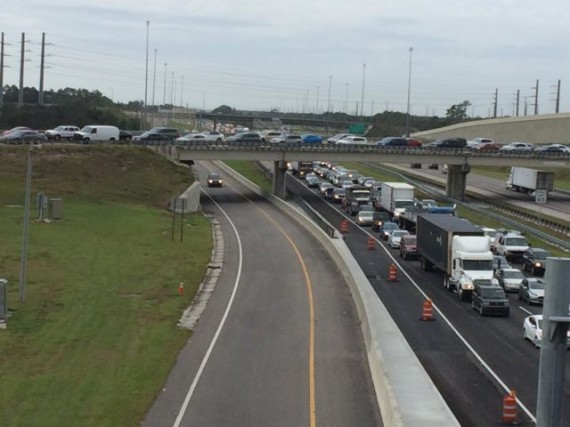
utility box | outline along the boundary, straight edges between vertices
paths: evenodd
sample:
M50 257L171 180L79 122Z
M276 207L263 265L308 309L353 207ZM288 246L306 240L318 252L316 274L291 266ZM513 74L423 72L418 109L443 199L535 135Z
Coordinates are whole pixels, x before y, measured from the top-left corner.
M48 202L48 218L51 220L59 220L63 219L63 202L61 198L50 198Z
M5 279L0 278L0 324L2 324L6 322L8 311L7 295L7 291L8 281Z

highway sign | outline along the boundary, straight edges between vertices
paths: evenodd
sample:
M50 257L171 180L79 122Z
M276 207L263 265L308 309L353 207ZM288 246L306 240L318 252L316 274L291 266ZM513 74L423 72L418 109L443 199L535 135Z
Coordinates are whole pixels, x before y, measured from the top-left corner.
M547 190L536 190L535 193L535 202L538 203L547 203Z
M364 135L366 128L365 124L361 123L356 123L358 124L353 124L349 125L348 130L349 133L356 135Z

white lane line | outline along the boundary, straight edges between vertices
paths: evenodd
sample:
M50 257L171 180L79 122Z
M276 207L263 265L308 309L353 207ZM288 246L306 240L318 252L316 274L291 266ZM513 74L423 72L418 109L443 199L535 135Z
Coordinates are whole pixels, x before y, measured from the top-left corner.
M453 325L449 319L441 312L434 302L433 308L462 342L481 364L506 392L507 394L512 389L505 384L502 380L483 359L469 343ZM424 298L434 300L423 291L384 245L379 245L393 262L398 266L400 270ZM326 204L346 218L361 231L365 234L374 238L377 242L381 243L378 238L360 226L342 211L338 208L330 203ZM534 423L536 423L536 418L524 404L517 397L516 399L518 404L521 408ZM521 309L525 310L522 306Z
M220 210L230 223L236 237L238 245L238 269L232 292L226 308L219 325L211 341L203 359L190 387L173 425L173 427L179 427L195 390L211 354L224 326L233 303L240 282L243 260L243 253L241 240L237 229L231 219L218 203L214 201L208 193L202 190L206 195Z
M533 313L527 309L521 306L518 306L519 309L530 315L531 315L535 314Z

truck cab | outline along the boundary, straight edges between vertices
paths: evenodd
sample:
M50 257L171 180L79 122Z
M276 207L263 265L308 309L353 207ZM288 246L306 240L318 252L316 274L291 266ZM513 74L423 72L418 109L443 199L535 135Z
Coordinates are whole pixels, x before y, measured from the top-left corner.
M452 242L452 266L447 286L448 289L455 288L460 299L465 300L469 299L474 288L475 281L487 280L491 282L494 278L493 271L493 260L494 256L490 249L490 242L488 236L454 236Z
M518 260L518 261L522 260L523 253L530 247L527 241L522 235L514 233L508 233L499 235L495 248L497 254L505 257L509 261Z

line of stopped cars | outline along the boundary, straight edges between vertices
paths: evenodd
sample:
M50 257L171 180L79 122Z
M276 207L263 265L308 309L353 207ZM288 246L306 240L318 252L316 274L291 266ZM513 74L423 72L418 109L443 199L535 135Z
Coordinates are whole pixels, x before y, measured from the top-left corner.
M328 201L354 217L354 222L363 227L370 227L387 246L399 252L399 256L406 260L419 259L424 265L423 254L418 247L426 244L424 236L415 229L427 218L432 218L432 222L437 223L436 218L440 218L442 224L458 222L454 232L453 225L445 230L451 236L445 252L455 257L448 267L439 266L446 277L446 287L456 292L461 300L469 301L473 309L481 315L509 316L511 303L508 294L516 294L518 301L529 306L542 306L544 299L544 294L548 287L543 278L545 271L545 260L550 254L544 249L532 247L520 232L513 230L499 230L488 227L474 225L465 219L457 217L454 206L440 206L437 201L430 199L419 200L413 197L413 187L403 183L383 183L360 173L329 162L305 162L307 169L302 177L299 171L300 165L293 166L292 173L304 179L308 188L315 188ZM523 337L539 347L542 334L540 314L531 314L523 320Z

